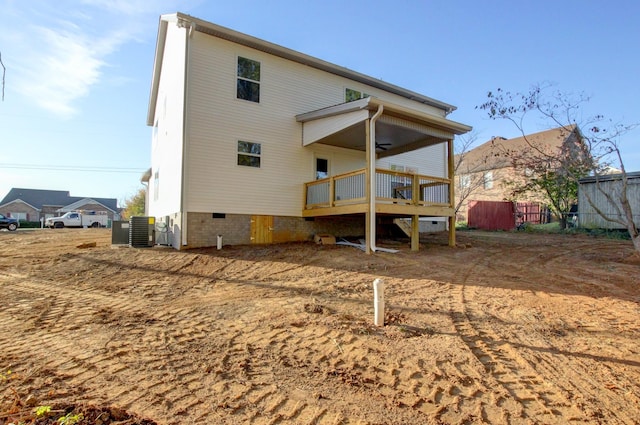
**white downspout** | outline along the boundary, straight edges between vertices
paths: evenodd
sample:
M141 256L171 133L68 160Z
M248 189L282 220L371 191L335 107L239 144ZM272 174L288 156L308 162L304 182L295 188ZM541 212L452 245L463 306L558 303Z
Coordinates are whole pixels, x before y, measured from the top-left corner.
M188 234L187 222L188 220L186 208L186 197L185 192L187 187L186 182L187 175L186 174L187 150L188 136L188 119L189 115L188 111L189 85L190 62L191 52L191 39L196 26L195 22L191 22L187 31L185 51L185 66L184 93L183 116L183 137L182 178L181 203L181 244L185 247L188 243Z
M376 209L376 196L377 192L376 183L376 146L375 123L382 114L384 109L382 104L379 104L376 113L370 118L370 135L369 158L369 177L370 181L369 206L369 217L370 237L369 246L372 252L376 252L376 217L375 213Z

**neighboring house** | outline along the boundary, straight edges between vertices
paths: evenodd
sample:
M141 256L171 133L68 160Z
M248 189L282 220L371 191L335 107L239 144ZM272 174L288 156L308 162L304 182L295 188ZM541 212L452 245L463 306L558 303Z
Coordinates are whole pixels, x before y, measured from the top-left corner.
M83 210L94 211L102 211L106 212L111 220L119 220L120 217L116 198L101 198L71 197L68 191L43 190L35 189L12 188L6 196L0 202L0 213L16 218L21 221L37 222L47 218L57 216L69 211Z
M456 205L459 205L457 216L457 221L467 221L468 203L472 201L512 201L547 204L547 200L542 193L529 193L519 194L515 199L512 193L518 182L524 182L530 171L519 162L520 154L525 155L529 152L543 152L556 156L560 150L567 149L571 152L582 142L579 130L575 125L569 128L561 127L511 139L496 137L456 158Z
M615 229L627 229L620 223L604 219L596 210L596 208L608 217L613 219L626 221L620 202L623 185L622 174L614 174L586 177L579 180L578 193L578 226L586 228ZM633 218L636 226L640 226L640 172L627 173L627 184L626 195L633 213Z
M295 51L180 13L160 16L147 124L153 127L150 168L141 179L147 184L148 214L168 224L170 244L177 249L216 245L219 234L226 244L268 243L311 239L314 234L329 233L339 237L365 235L368 252L375 250L376 232L397 218L411 218L412 249L418 249L419 217L446 217L453 222L453 137L472 128L446 118L456 107L411 91ZM455 243L454 226L450 226L450 243Z

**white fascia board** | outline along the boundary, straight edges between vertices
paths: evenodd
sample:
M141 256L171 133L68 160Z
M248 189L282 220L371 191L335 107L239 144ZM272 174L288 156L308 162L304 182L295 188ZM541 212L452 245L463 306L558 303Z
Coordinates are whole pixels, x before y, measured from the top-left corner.
M168 23L174 15L162 15L160 18L157 39L154 62L150 94L147 118L147 126L154 126L157 98L160 79L162 68L163 59Z

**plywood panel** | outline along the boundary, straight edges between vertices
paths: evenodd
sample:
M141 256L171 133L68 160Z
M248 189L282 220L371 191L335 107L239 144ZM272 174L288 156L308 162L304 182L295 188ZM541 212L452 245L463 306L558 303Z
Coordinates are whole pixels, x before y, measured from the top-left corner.
M257 215L251 217L251 239L252 243L257 244L268 244L273 242L274 219L273 216L265 216Z

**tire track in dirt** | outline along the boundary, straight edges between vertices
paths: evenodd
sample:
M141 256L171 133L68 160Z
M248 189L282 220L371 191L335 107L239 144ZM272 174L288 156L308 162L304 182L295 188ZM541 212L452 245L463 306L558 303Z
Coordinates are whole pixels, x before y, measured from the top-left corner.
M327 359L341 347L348 347L350 340L334 345L333 341L343 340L347 335L330 331L317 335L298 336L289 329L261 335L259 322L251 323L251 317L241 321L223 320L219 323L195 309L180 306L167 309L160 308L152 316L131 296L83 291L24 276L13 275L11 284L16 292L37 300L46 292L46 308L38 314L38 325L31 328L22 340L33 347L32 356L46 360L45 353L54 352L59 354L54 361L43 361L45 366L64 378L72 386L81 387L88 382L108 381L111 393L97 395L128 410L171 414L165 423L182 423L181 417L205 417L214 409L241 411L251 418L250 423L294 422L304 424L361 423L347 413L327 407L319 407L313 392L293 398L289 391L270 384L281 377L270 376L270 362L274 357L300 365L295 353L299 350L309 350L315 347L330 347L327 355L318 351L317 360ZM77 321L104 326L114 326L110 339L96 346L86 344L76 323L71 325L61 320L61 312L72 307ZM225 327L226 340L211 337L219 327ZM268 357L255 355L261 346L269 344ZM12 318L6 324L13 328L20 327L20 319ZM143 331L135 328L134 321L148 321ZM210 386L215 388L218 400L209 400ZM137 345L145 346L145 356L136 352ZM14 308L6 312L13 317L18 311ZM291 361L281 355L282 350L290 355ZM334 359L333 366L339 367L341 361ZM285 308L291 301L283 300L281 304ZM0 344L9 343L0 336ZM204 380L196 378L204 373Z
M357 389L361 387L372 388L381 396L380 403L390 409L402 409L415 412L410 416L416 420L416 415L423 418L424 422L436 421L447 412L447 405L450 411L459 410L460 405L467 402L480 391L472 381L461 380L455 385L450 385L445 381L454 373L449 371L447 362L430 362L423 359L416 361L413 350L407 355L389 356L385 348L376 349L375 337L369 337L368 343L364 344L359 340L362 336L355 335L349 331L326 329L321 333L309 331L302 324L289 329L275 329L262 336L269 341L270 353L280 353L280 360L288 366L307 371L309 375L325 374L329 380L338 380ZM257 333L249 332L254 338L252 345L262 338ZM274 359L267 357L267 364ZM362 346L370 347L363 351Z
M112 387L120 388L113 394L101 394L107 399L126 408L135 408L152 411L154 407L145 405L144 399L159 399L178 419L187 410L195 409L196 405L208 405L208 401L192 396L200 391L205 393L203 385L196 385L197 366L175 347L186 346L206 338L210 327L207 318L186 310L161 312L153 319L131 297L96 294L94 290L89 294L80 290L57 287L54 291L56 295L47 296L47 302L50 307L47 314L37 316L42 319L40 325L24 335L24 341L32 347L31 356L46 358L46 353L53 352L59 353L58 360L45 365L66 377L73 386L81 386L88 381L107 379ZM61 308L74 308L74 314L83 325L72 324L73 329L84 328L87 324L103 326L112 326L111 337L102 344L92 346L84 343L82 332L69 333L69 324L58 324L57 317L51 313ZM53 290L47 282L34 283L32 279L19 281L14 276L12 285L17 291L35 296ZM141 344L155 354L150 357L142 357L136 353L136 347ZM135 329L135 322L147 322L146 330L129 333L130 329ZM174 325L178 332L166 333L163 323ZM19 328L21 322L10 317L12 327ZM136 369L144 365L144 372L141 376ZM16 309L6 312L13 316ZM103 305L110 305L109 311L104 309ZM194 377L187 380L185 376Z
M444 409L443 404L460 405L479 391L468 383L452 386L444 382L450 374L444 370L447 365L411 360L412 354L389 361L383 351L371 348L374 338L364 345L351 330L324 328L320 333L317 326L305 327L309 314L296 314L296 307L300 312L300 302L273 298L268 301L269 307L275 311L289 310L285 316L294 318L288 327L275 327L265 332L261 318L243 314L243 320L225 324L227 334L233 334L222 363L216 366L235 376L246 376L240 388L226 385L215 389L225 401L222 405L236 413L240 412L252 418L249 423L265 423L258 412L266 412L272 417L295 423L333 423L338 417L342 423L352 423L352 412L318 407L318 401L331 396L331 388L314 388L311 383L320 376L325 378L329 384L352 387L354 404L366 404L371 410L371 400L362 400L358 395L358 388L374 388L380 395L379 405L384 409L404 409L404 413L415 419L418 414L426 422L436 420ZM296 370L298 378L272 374L274 362ZM263 311L267 303L254 302L251 310ZM276 391L271 382L280 382L281 391ZM401 423L400 419L390 417L389 423ZM282 393L285 385L295 389ZM440 388L431 381L442 381ZM462 392L468 395L463 401ZM363 350L363 346L371 347Z
M389 408L408 409L422 416L425 422L440 421L449 422L461 420L477 423L481 416L480 402L473 398L490 391L477 380L467 379L460 370L466 371L467 367L462 359L451 366L449 362L430 362L423 360L416 361L414 350L398 357L394 356L392 361L381 353L370 349L365 352L356 352L350 348L369 344L356 343L356 336L342 332L334 333L328 330L320 334L307 334L302 324L285 331L277 329L265 335L270 348L281 354L280 360L293 367L300 369L308 369L313 373L325 373L331 378L338 378L349 385L375 388ZM459 412L467 409L467 405L473 405L472 409L475 413L467 418L461 418ZM249 326L246 330L248 335L259 335L259 329L252 330ZM346 278L348 273L342 272L337 279ZM405 285L400 285L398 291L409 290ZM423 282L418 280L413 284L424 287ZM301 359L313 359L312 365ZM265 345L251 340L251 344ZM475 376L479 376L481 372L475 371ZM455 384L449 383L453 376ZM295 272L295 267L286 270ZM490 423L490 419L484 419L485 423ZM334 289L340 294L340 288ZM277 305L274 310L280 309Z
M296 374L302 374L313 378L322 373L324 365L335 359L335 352L339 349L329 341L340 339L342 335L329 330L319 333L299 335L301 329L294 326L287 328L273 328L265 332L262 326L263 319L256 315L246 314L239 320L224 322L225 333L233 336L227 340L225 354L219 361L209 366L214 375L213 384L219 399L218 406L248 418L246 423L258 424L269 423L331 424L336 423L352 424L361 422L351 417L349 413L331 407L329 403L325 406L318 401L331 396L328 391L316 388L305 380L296 378ZM291 302L287 300L270 299L269 307L277 311L281 308L291 308ZM275 374L273 366L274 362L289 368L295 368L295 374ZM263 311L264 306L257 302L254 311ZM231 376L236 377L234 384L228 384ZM297 352L305 352L304 356L298 357ZM311 362L305 356L310 356L315 361Z
M496 384L503 388L507 392L502 397L499 392L492 402L494 407L504 409L501 415L509 421L522 421L529 417L543 417L545 423L565 423L571 420L580 420L585 418L563 394L561 390L548 383L543 375L530 365L510 343L493 331L492 327L486 324L491 323L484 314L476 310L470 301L470 290L467 285L480 262L485 266L493 261L494 254L488 253L481 259L461 270L450 286L450 298L451 318L457 333L473 355L484 367ZM495 387L490 382L489 387Z
M628 317L637 317L638 307L623 300L616 301L616 307L611 309L610 300L605 300L606 306L595 295L592 301L580 304L581 311L575 313L575 317L571 317L573 325L564 323L561 319L557 329L540 329L533 334L510 335L510 339L521 341L520 354L532 367L544 376L563 376L571 378L553 382L575 406L583 411L584 416L594 420L605 418L627 424L636 424L638 419L626 414L624 406L631 402L640 404L640 394L635 375L617 374L611 372L610 362L626 361L624 355L639 358L638 353L620 346L614 341L608 342L610 334L636 333L640 326L640 321L621 320L619 316ZM562 273L566 264L575 264L577 258L591 255L594 246L589 243L571 244L571 249L556 249L557 254L544 257L536 256L527 256L519 264L521 268L526 268L529 275L535 270L542 289L547 288L544 282L551 281L550 287L557 287L554 280L560 277L567 282L567 287L577 286L584 295L593 292L584 289L585 279L577 275ZM602 333L603 337L601 351L596 353L582 353L574 348L580 337L580 332L591 332L596 331ZM583 399L592 402L600 399L602 391L620 393L618 397L613 396L607 397L607 403L597 403L598 409L583 408ZM593 379L594 375L601 378L605 376L610 377L608 387L603 387L600 381ZM543 298L554 297L568 298L565 294L550 295L540 291L536 295ZM593 286L598 294L601 290L597 275L593 277ZM580 325L583 320L589 320L588 326L584 327ZM574 273L581 268L573 266ZM628 309L628 314L619 314ZM605 273L606 279L611 277ZM548 333L552 338L545 337Z
M565 297L570 314L555 306L557 317L574 327L563 340L555 337L555 320L540 320L548 331L535 324L536 301L544 300L544 290L526 292L530 282L510 288L509 276L493 288L490 274L503 272L493 244L485 250L449 250L419 257L406 253L388 259L351 258L332 272L333 257L313 265L315 251L309 250L291 260L276 249L277 260L258 258L255 250L206 254L181 253L150 250L83 252L71 261L50 261L20 269L7 266L3 271L20 270L27 274L0 277L0 291L6 302L0 310L0 323L21 335L19 343L0 331L0 346L12 348L0 357L15 370L32 365L45 369L36 388L53 388L45 379L77 388L66 401L86 399L118 405L169 424L196 423L396 424L417 423L559 423L572 417L549 414L559 393L584 411L577 422L634 424L624 411L635 412L637 384L630 386L640 363L629 363L628 371L605 358L621 358L611 351L617 340L607 341L602 357L580 358L580 350L553 344L579 342L579 332L606 333L612 328L631 356L636 351L629 338L638 331L633 319L614 321L616 310L611 303L601 318L585 318L583 328L572 325L571 313L596 312L606 305L595 301L582 311L580 294L552 294L555 302ZM390 307L397 320L380 329L370 325L370 281L379 273L389 282ZM612 382L613 387L600 388L603 403L593 399L593 392L571 387L574 374L607 376L604 381L594 376L592 384ZM562 363L576 358L586 361L569 365L568 375L562 375ZM520 317L509 311L522 300L531 304L520 307ZM513 272L528 265L526 253ZM521 400L513 397L508 388L519 388ZM634 311L632 302L625 303L624 315ZM424 276L442 276L440 282L425 280ZM560 382L539 383L540 376ZM539 399L526 399L530 392L539 393ZM608 411L620 410L619 415L606 417ZM543 260L557 267L545 252ZM403 270L406 261L416 270ZM604 392L619 392L618 399ZM486 253L490 261L477 260ZM505 299L505 292L519 300ZM593 362L603 363L588 371Z

